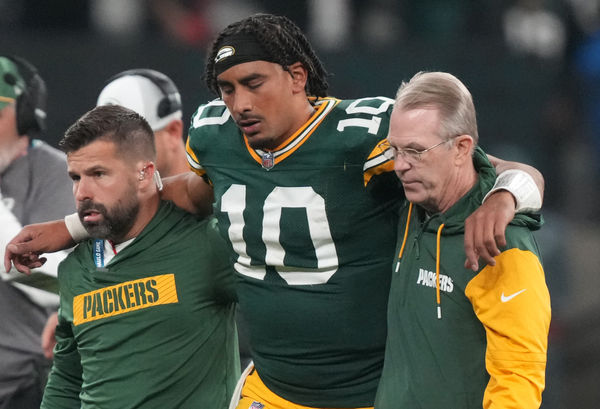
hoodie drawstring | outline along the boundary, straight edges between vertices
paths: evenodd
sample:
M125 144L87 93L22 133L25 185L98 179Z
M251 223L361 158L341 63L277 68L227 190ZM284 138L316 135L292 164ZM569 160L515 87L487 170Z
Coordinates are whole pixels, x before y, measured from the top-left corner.
M441 305L440 282L440 254L441 232L445 225L442 223L439 227L437 232L436 245L436 292L437 314L437 318L441 320ZM400 262L404 251L408 235L413 205L411 202L409 206L406 225L403 239L400 251L399 251L397 264L396 265L395 272L398 272L400 266Z
M437 318L441 320L441 305L440 282L440 254L441 232L445 225L442 223L439 227L437 232L436 247L436 291L437 313Z
M397 264L394 272L398 272L400 264L400 260L402 257L406 242L408 234L411 216L413 204L409 202L409 206L406 224L403 240L400 251L399 251Z

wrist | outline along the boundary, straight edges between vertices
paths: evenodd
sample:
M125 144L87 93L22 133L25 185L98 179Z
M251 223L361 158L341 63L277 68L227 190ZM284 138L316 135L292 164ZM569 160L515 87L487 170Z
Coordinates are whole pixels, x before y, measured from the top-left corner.
M83 225L77 213L75 213L65 216L64 221L67 229L73 240L78 243L90 237L87 231Z
M524 171L515 169L510 169L499 174L493 187L486 195L483 199L484 203L486 199L497 191L504 190L511 193L515 202L515 213L532 212L540 210L542 203L541 194L531 175Z

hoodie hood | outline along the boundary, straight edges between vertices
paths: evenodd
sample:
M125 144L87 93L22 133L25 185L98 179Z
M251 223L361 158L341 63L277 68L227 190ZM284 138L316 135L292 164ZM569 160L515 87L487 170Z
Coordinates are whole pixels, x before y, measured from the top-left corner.
M481 206L484 197L492 188L495 182L496 176L495 170L484 151L479 147L474 150L473 161L478 177L477 182L467 194L461 198L449 209L443 213L434 214L431 218L424 223L424 230L428 232L436 232L441 224L445 224L441 235L464 234L464 220L475 210ZM543 222L542 215L530 213L518 213L509 224L517 226L526 227L532 230L537 230L542 226ZM425 213L423 209L417 207L416 211L420 220L425 220Z

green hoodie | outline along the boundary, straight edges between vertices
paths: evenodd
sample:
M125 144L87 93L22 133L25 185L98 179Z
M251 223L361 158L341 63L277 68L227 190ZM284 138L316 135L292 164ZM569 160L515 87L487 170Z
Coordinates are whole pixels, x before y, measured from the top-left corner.
M226 408L240 373L234 315L233 273L228 258L228 252L217 230L214 220L200 221L167 202L162 202L156 215L138 236L103 267L97 267L95 261L94 239L78 245L59 267L60 305L53 368L45 391L42 408L52 409L81 408Z
M479 176L476 185L446 212L428 217L422 208L406 203L400 215L397 248L398 261L394 265L388 310L388 332L384 368L375 403L376 409L402 409L539 408L544 383L548 328L550 320L550 301L538 248L531 231L539 229L542 223L541 216L518 214L506 229L507 246L496 259L496 266L485 265L477 272L464 268L464 221L478 206L495 181L495 172L482 150L476 149L474 163Z

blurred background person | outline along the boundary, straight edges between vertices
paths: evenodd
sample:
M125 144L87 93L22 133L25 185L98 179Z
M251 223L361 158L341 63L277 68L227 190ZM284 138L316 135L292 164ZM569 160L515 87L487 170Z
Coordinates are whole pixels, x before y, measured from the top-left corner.
M136 112L145 118L154 132L157 151L157 166L162 178L189 171L185 152L182 115L182 106L180 93L172 80L163 73L150 69L141 68L124 71L109 79L107 84L98 95L97 106L110 104L123 106Z
M45 129L46 93L45 83L33 65L19 57L0 56L0 222L0 253L4 253L4 246L16 233L21 225L61 218L74 211L70 180L66 172L66 160L64 154L39 139ZM58 305L58 295L48 290L56 289L56 267L66 253L58 253L48 256L48 261L39 273L28 277L18 274L1 274L0 293L0 408L39 408L50 362L43 354L41 346L41 334L48 316Z

